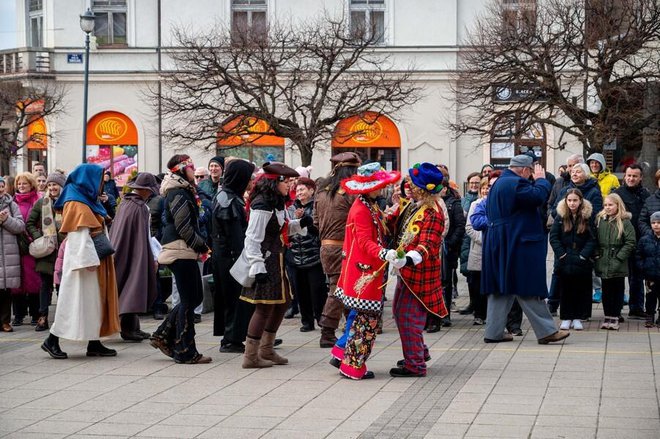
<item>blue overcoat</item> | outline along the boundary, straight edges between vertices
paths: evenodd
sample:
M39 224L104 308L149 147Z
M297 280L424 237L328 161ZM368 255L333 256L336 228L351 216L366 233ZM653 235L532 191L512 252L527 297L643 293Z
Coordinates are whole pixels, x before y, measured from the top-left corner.
M546 270L547 240L540 209L547 201L551 190L551 184L544 178L532 182L518 176L507 168L490 190L486 203L488 222L488 231L485 235L483 245L482 294L493 294L547 297Z

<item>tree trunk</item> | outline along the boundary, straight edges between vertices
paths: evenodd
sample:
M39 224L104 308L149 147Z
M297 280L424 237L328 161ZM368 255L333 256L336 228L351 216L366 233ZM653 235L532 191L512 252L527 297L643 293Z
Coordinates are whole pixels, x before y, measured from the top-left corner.
M312 155L313 157L313 151L311 145L305 144L299 144L296 146L298 146L301 157L302 166L307 166L311 165Z

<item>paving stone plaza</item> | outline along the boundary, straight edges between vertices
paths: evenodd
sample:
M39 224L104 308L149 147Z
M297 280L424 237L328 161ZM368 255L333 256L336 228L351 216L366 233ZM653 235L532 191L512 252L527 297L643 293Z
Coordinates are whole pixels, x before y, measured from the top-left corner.
M375 372L375 379L356 382L343 378L328 364L329 350L318 348L319 331L300 333L298 319L285 320L279 335L285 341L278 351L290 359L290 365L261 369L241 369L242 355L218 353L218 338L212 336L212 314L205 314L202 323L196 326L199 351L214 358L209 365L178 365L145 343L136 344L110 338L106 345L118 350L117 358L86 358L84 344L62 341L63 349L69 353L69 360L53 361L39 347L44 338L27 325L0 336L0 437L5 438L302 438L462 438L481 437L522 438L660 438L660 329L646 330L641 320L627 320L618 332L598 330L602 312L599 304L582 332L573 331L564 344L539 346L526 320L523 324L524 336L503 344L483 344L483 329L472 325L472 317L453 314L454 327L425 336L432 356L427 378L391 378L387 372L403 356L389 305L386 309L384 333L378 337L369 368ZM458 306L464 306L467 299L466 285L460 279ZM146 332L155 329L158 322L143 316L141 325Z

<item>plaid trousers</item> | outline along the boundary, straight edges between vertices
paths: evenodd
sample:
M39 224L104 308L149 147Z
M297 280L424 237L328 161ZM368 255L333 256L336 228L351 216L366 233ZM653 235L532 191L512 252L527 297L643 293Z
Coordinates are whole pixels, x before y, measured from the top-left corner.
M409 290L401 280L399 280L395 292L393 303L393 312L395 320L400 336L404 358L405 368L413 372L421 374L426 374L426 363L424 359L428 354L428 349L424 343L423 334L423 329L426 322L427 312L425 308Z

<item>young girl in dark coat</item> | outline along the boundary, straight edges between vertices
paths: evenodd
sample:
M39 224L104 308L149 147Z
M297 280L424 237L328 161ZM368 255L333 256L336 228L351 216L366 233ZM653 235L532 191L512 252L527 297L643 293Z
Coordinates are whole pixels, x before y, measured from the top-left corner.
M579 330L583 329L581 320L591 316L591 287L592 281L591 274L593 267L591 259L596 247L596 242L591 223L592 206L579 189L568 189L566 197L560 201L557 207L557 215L552 227L549 240L555 255L555 268L558 275L562 293L560 299L560 314L561 322L560 329L565 330L572 328Z
M654 320L657 305L660 300L660 210L650 215L651 231L643 236L639 241L637 247L637 264L648 286L648 291L646 295L646 309L647 319L644 327L650 328L654 327ZM660 328L660 317L655 323Z

